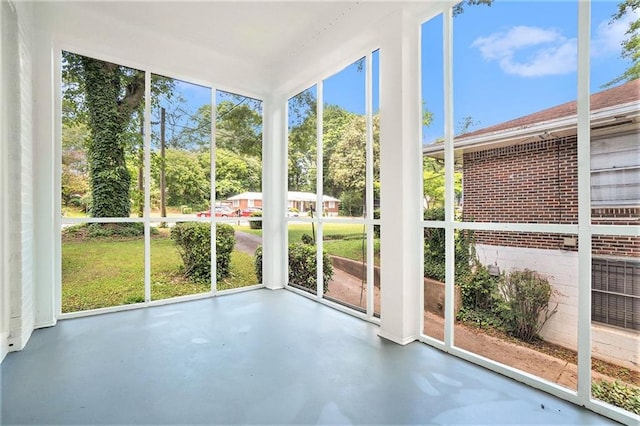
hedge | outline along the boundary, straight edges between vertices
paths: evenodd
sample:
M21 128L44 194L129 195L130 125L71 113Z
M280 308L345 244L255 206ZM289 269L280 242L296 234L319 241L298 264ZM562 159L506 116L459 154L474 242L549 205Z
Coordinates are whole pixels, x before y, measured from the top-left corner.
M211 228L209 223L188 222L176 224L171 231L171 237L176 243L184 264L185 275L195 282L211 282L211 247L210 240ZM220 280L228 276L230 272L231 253L235 245L235 232L232 226L225 224L218 224L216 230L216 279Z

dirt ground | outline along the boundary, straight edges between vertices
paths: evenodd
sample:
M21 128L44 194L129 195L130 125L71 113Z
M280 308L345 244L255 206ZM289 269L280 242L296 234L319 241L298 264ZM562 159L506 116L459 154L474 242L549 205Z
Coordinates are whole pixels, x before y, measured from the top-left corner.
M456 322L454 326L454 342L457 347L525 372L532 374L572 390L577 390L577 367L576 363L552 356L535 349L518 344L489 334L483 330ZM364 309L366 305L366 283L363 290L361 281L335 268L335 276L329 284L329 291L325 294L330 299ZM424 316L424 332L428 336L443 342L444 336L444 318L425 311ZM611 381L617 378L592 371L592 380L606 380ZM375 312L379 314L379 289L375 287ZM638 374L633 373L630 382L635 384Z

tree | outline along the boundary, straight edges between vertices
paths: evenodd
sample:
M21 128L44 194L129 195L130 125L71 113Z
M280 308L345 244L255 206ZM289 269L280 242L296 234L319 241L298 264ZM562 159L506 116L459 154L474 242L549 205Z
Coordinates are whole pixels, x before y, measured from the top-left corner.
M261 162L257 157L243 156L223 148L216 150L216 200L226 199L230 196L247 191L260 191L261 171Z
M87 160L84 148L87 139L89 135L89 131L84 123L63 122L62 127L62 156L61 193L61 200L64 206L68 206L73 199L80 199L86 194L89 189L87 174Z
M179 149L168 148L165 153L166 175L166 194L167 204L171 206L190 205L194 205L199 206L206 205L210 195L209 191L210 185L206 176L207 174L201 165L200 159L198 154ZM160 166L161 159L155 154L153 158L154 165L153 170L153 175L157 177Z
M490 6L493 2L493 0L467 0L459 3L454 6L453 7L453 15L454 17L464 12L464 7L467 6L483 5Z
M359 130L360 124L365 125L362 123L355 123L354 120L358 117L364 118L348 111L336 105L325 105L323 112L323 130L322 145L323 167L323 192L328 195L339 196L345 183L337 181L334 176L330 171L331 163L334 161L333 154L339 143L347 138L352 140L346 144L355 143L355 138L365 138L364 127ZM361 149L358 155L364 155L364 143L362 146L354 149ZM343 149L347 149L343 145Z
M465 116L458 122L456 136L460 136L470 132L473 128L478 126L480 123L480 121L475 120L470 116Z
M631 61L631 65L626 69L624 73L602 87L609 87L621 82L631 81L640 77L640 17L634 21L630 22L629 27L625 34L629 37L621 42L621 57ZM618 9L610 21L610 25L626 16L635 13L640 7L640 0L624 0L618 4Z
M302 191L315 192L316 182L317 134L317 117L315 96L310 89L290 99L290 128L288 142L288 188L293 191Z
M93 199L91 213L92 217L128 217L130 212L130 202L129 193L131 178L126 166L125 155L127 142L126 132L133 114L142 103L144 92L144 73L115 64L64 52L65 68L63 72L67 78L77 84L77 94L81 92L83 96L82 101L86 109L86 117L91 133L91 137L87 146L89 184Z
M341 198L341 208L346 215L359 216L363 212L366 190L366 116L354 115L342 128L342 133L336 144L329 162L327 178L333 183L334 195ZM379 118L376 114L373 118L373 147L374 169L374 181L379 175Z

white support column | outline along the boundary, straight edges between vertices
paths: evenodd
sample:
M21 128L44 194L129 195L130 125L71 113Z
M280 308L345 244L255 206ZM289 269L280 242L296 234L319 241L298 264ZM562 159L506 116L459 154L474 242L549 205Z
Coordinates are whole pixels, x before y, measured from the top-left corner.
M578 239L579 243L578 254L578 374L577 392L579 399L585 402L589 401L591 394L591 264L592 246L590 229L591 223L590 143L590 31L591 19L589 2L579 2L578 9L578 77L577 100L578 170L578 220L579 230Z
M285 177L286 163L286 98L278 96L272 96L264 101L263 116L263 186L263 282L269 289L276 289L283 288L286 282L286 266L281 257L286 254L285 243L287 230L285 221L286 205L286 181Z
M35 313L35 328L51 326L56 324L56 317L60 307L57 295L60 286L61 264L54 260L59 259L61 231L60 204L60 178L59 169L61 162L60 138L61 126L59 113L61 109L60 88L61 77L59 63L54 56L51 39L47 31L37 31L35 37L33 98L38 100L34 106L37 125L34 125L34 154L33 158L34 174L34 232L37 240L34 257Z
M406 344L419 338L420 290L422 263L420 257L421 232L420 221L420 195L421 189L420 168L421 160L419 72L420 64L419 39L419 23L409 18L401 11L388 18L386 30L381 43L380 55L381 79L380 87L381 183L381 326L379 335L400 344Z

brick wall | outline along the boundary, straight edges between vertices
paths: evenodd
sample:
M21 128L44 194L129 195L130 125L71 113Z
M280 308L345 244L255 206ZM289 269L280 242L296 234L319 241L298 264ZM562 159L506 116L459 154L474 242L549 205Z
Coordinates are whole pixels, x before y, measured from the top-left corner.
M551 224L577 224L578 216L577 173L577 140L575 136L566 137L464 154L463 199L463 218L468 221L483 222L534 223ZM477 243L486 245L568 250L576 251L578 246L565 246L565 237L577 236L551 234L477 231L475 235ZM592 243L593 255L622 256L640 256L640 237L594 236ZM592 223L606 225L640 225L640 208L600 208L592 209Z

